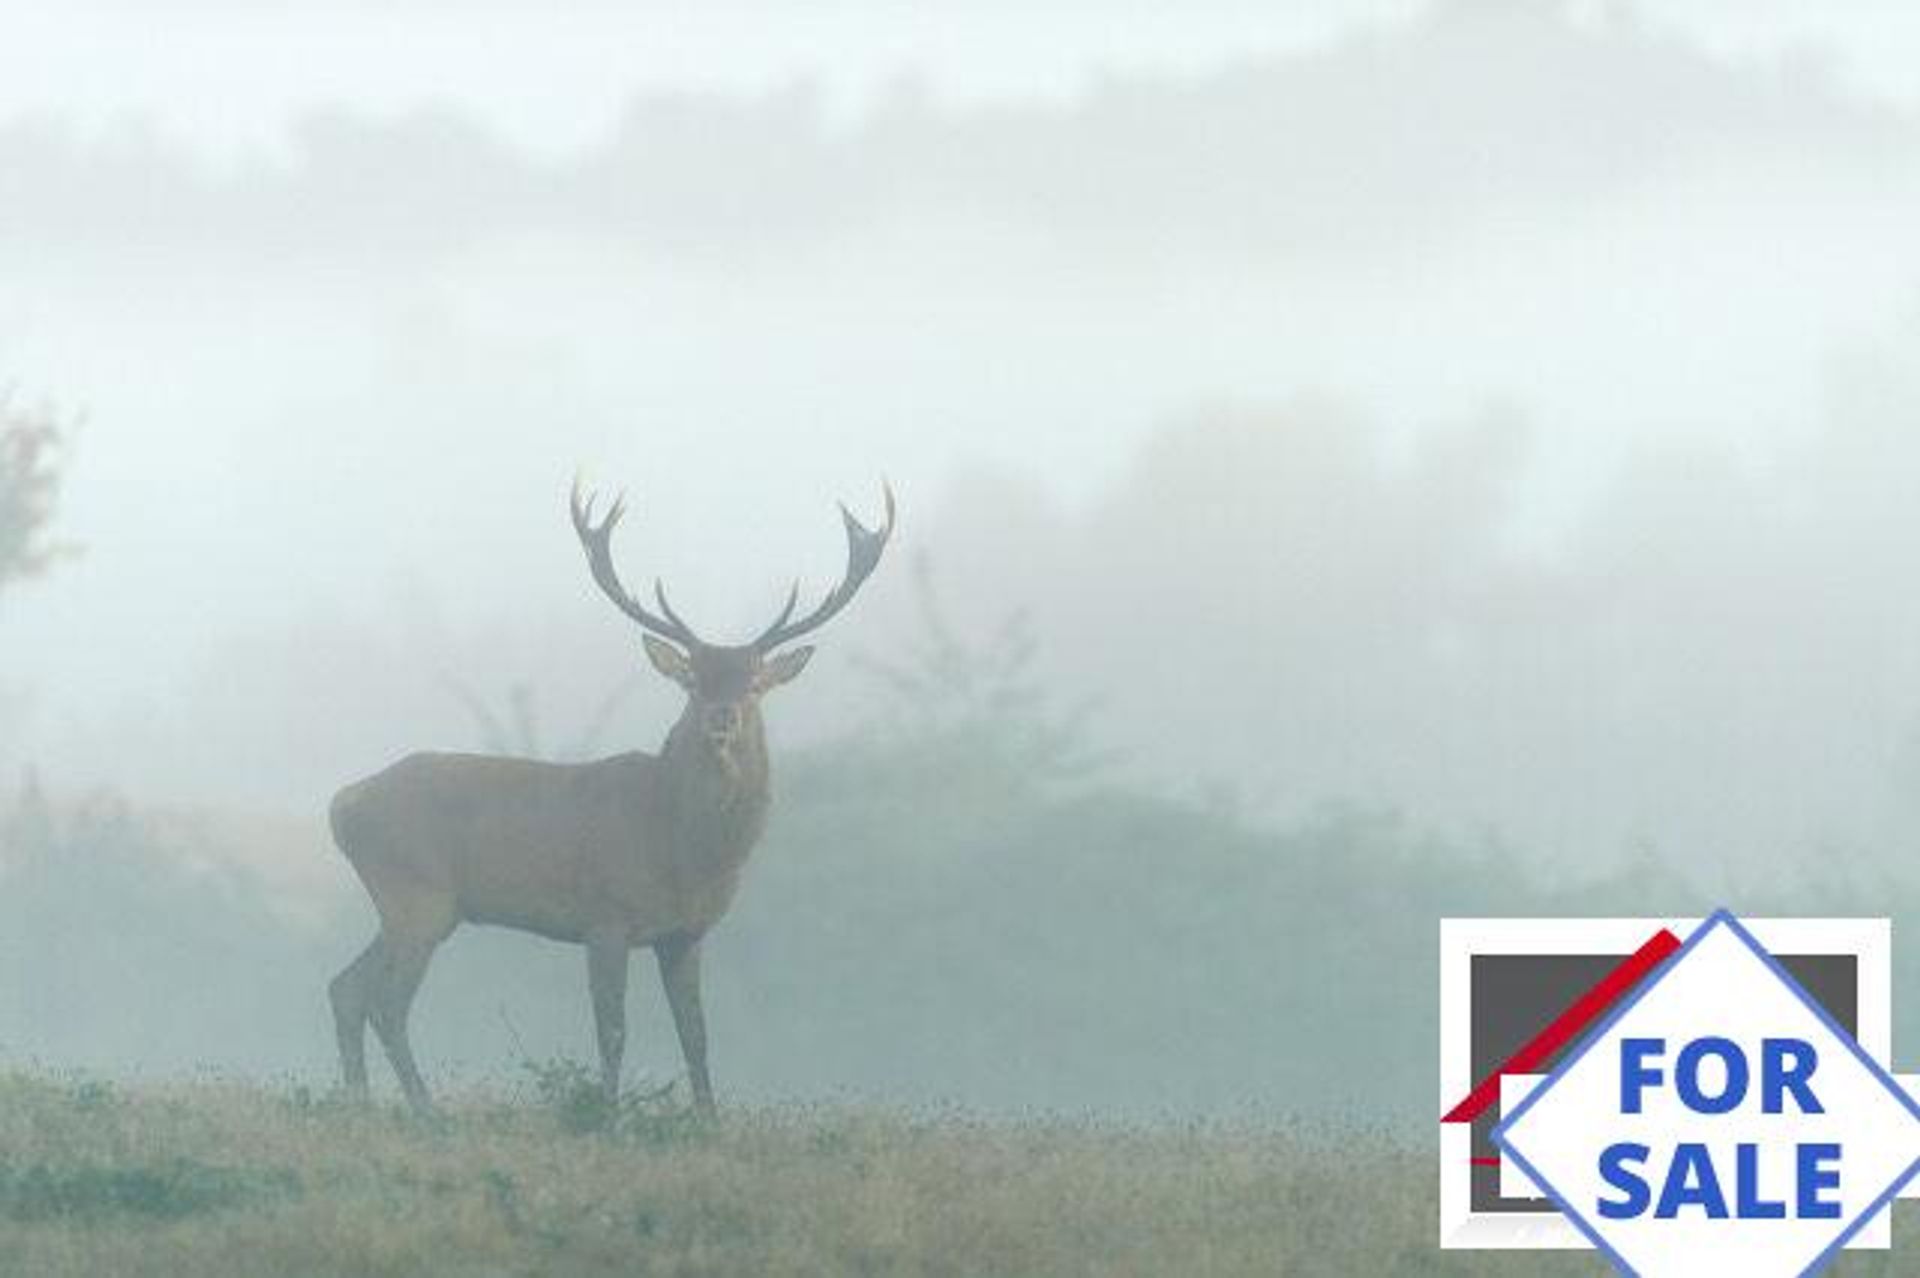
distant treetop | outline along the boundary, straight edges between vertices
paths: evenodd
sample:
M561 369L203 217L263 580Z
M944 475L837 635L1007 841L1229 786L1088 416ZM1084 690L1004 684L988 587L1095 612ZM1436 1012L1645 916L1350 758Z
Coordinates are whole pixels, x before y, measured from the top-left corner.
M47 411L23 411L4 398L0 398L0 592L22 579L41 574L68 549L47 539L61 479L57 464L62 437L58 421Z

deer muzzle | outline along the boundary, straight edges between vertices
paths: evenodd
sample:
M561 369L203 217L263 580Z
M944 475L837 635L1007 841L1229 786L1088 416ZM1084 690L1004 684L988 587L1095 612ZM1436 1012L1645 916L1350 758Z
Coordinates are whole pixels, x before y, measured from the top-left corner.
M702 730L707 743L721 763L732 773L736 767L732 749L743 727L743 716L739 706L730 703L708 707L702 718Z

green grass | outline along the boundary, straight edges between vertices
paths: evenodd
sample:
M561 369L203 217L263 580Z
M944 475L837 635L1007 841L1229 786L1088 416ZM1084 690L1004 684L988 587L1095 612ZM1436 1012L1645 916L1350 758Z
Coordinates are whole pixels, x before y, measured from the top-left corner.
M595 1107L583 1093L584 1074L559 1065L538 1071L523 1095L457 1098L441 1121L424 1124L390 1108L357 1109L299 1090L207 1082L138 1092L24 1073L0 1078L0 1273L44 1275L143 1275L1086 1274L1600 1274L1594 1256L1447 1254L1436 1250L1432 1157L1379 1136L1284 1124L1119 1127L1051 1121L1013 1122L801 1108L730 1112L709 1129L657 1096ZM1847 1273L1891 1271L1871 1256Z

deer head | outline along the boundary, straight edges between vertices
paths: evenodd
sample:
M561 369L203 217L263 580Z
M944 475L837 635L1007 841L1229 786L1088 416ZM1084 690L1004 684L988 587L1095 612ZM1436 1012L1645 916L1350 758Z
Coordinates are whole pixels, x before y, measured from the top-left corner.
M776 618L761 632L745 644L723 645L703 641L670 605L663 583L656 577L652 590L657 612L642 603L623 586L611 557L610 538L626 509L624 495L619 496L596 524L593 497L584 497L577 480L570 497L571 515L594 581L617 608L642 628L644 648L654 669L686 690L689 700L676 731L690 731L724 762L730 762L742 737L759 732L758 703L765 693L797 677L813 655L813 646L783 647L819 628L848 604L877 565L894 528L895 502L890 486L884 486L885 520L877 530L867 528L842 504L840 508L849 548L843 580L805 615L795 618L801 587L796 580Z

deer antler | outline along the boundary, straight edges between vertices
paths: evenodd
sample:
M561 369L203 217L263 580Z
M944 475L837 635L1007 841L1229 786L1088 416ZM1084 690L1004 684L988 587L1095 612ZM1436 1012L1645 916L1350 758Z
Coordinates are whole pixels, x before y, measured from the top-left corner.
M796 621L790 620L799 598L799 584L795 583L781 611L770 626L752 641L751 646L764 653L818 628L848 604L875 568L894 529L895 501L890 485L883 484L885 499L885 522L878 530L870 530L860 523L842 502L840 508L848 543L848 558L843 580L812 611Z
M618 495L603 519L596 525L593 521L593 509L598 496L584 498L577 477L570 495L570 512L574 528L585 550L593 579L607 597L628 617L655 634L691 647L704 645L668 603L662 583L656 577L654 595L664 617L650 612L625 589L612 562L610 543L612 532L625 513L625 495Z

